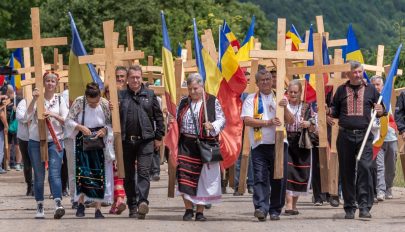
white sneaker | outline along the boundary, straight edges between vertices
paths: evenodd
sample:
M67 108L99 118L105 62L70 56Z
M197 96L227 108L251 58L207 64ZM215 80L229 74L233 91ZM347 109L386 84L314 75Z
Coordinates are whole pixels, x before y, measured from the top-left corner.
M37 206L36 214L35 218L38 219L43 219L45 218L44 213L44 209L42 201L41 203L38 203Z
M377 200L380 201L384 201L385 199L385 194L383 192L379 192L377 195Z
M55 206L54 219L59 219L63 217L65 213L65 210L61 203L61 201L58 197L56 200L55 198Z

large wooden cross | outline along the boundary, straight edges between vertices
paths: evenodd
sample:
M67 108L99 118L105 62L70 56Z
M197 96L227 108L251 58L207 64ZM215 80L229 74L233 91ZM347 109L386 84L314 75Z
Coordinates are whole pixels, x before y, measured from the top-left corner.
M327 127L325 106L325 94L323 74L327 73L336 72L350 71L350 64L343 64L325 65L323 64L322 49L322 35L318 33L313 33L314 49L314 65L305 67L296 67L290 68L287 72L291 74L316 74L316 87L318 110L318 117L319 139L319 155L321 174L321 183L322 189L327 191L328 187L328 152Z
M40 93L37 103L38 129L39 129L40 145L41 159L45 162L48 158L48 149L45 119L43 115L45 109L44 108L43 81L42 74L43 76L43 65L41 61L42 47L48 46L52 46L67 45L67 37L47 38L41 38L40 25L39 8L31 8L31 17L32 35L32 39L23 40L7 41L5 46L9 49L15 48L19 48L32 47L34 54L33 53L35 72L35 83Z
M118 94L116 85L115 72L115 65L117 61L128 60L140 59L144 57L143 52L137 51L122 52L114 51L115 49L113 38L114 20L103 22L103 30L104 36L105 50L104 54L99 54L84 56L79 56L79 63L82 64L100 62L104 62L106 67L105 74L105 82L108 85L110 94L110 100L114 107L112 110L112 123L114 135L114 145L118 167L118 174L121 179L125 177L123 157L122 143L120 123L119 117L118 98Z
M249 139L249 132L250 128L247 126L245 126L243 138L242 153L240 168L239 183L237 187L238 191L240 194L244 194L246 190L246 181L248 169L250 152L251 150L251 145ZM245 88L245 93L251 94L257 91L256 90L255 76L258 70L259 63L258 59L253 58L251 61L250 79L248 80L248 84L246 90Z
M331 195L336 196L338 195L338 188L339 166L337 148L336 144L338 132L339 130L338 119L333 119L334 124L332 125L331 136L331 145L329 161L328 176L328 183L329 181L328 191ZM332 84L333 88L333 97L336 92L337 88L346 81L342 78L342 72L335 72L333 76L327 81ZM342 56L342 49L335 49L334 56L334 64L338 65L344 63Z
M346 46L347 44L347 38L343 39L329 40L329 33L325 31L324 26L323 16L322 15L316 16L317 32L324 35L326 38L327 48L336 47Z
M301 60L299 59L307 60L312 59L314 53L310 52L304 52L286 51L285 45L286 41L285 37L286 33L286 19L282 18L278 18L277 35L277 51L265 50L254 50L250 51L250 58L270 58L277 59L277 74L276 105L284 98L285 89L284 91L284 84L287 73L286 72L286 59L295 60ZM283 178L284 152L284 107L276 107L276 117L280 119L282 125L277 127L276 130L275 158L274 177L275 179L279 179Z
M384 66L384 45L378 45L377 52L376 65L363 64L364 70L368 71L375 72L375 74L381 76L387 71L387 67L390 65ZM402 75L403 71L402 69L398 69L397 74L398 75ZM389 72L389 67L388 70Z

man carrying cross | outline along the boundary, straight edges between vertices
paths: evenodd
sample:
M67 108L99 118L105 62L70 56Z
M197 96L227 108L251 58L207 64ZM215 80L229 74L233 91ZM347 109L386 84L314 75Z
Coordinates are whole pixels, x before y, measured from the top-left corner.
M127 89L119 91L119 108L122 136L123 152L125 176L124 185L125 191L127 195L127 202L129 209L129 217L133 218L144 219L149 210L149 203L148 198L150 186L149 173L152 161L153 152L161 146L164 129L162 111L155 94L152 90L146 88L142 82L142 68L138 65L130 66L127 73ZM135 185L135 160L137 167L137 182ZM136 193L138 188L139 194Z
M379 96L378 92L374 86L366 84L363 79L363 67L358 61L349 61L352 70L347 73L349 81L339 87L334 96L331 107L326 109L327 114L339 119L339 131L337 141L337 147L339 158L339 165L342 184L342 190L344 201L345 219L354 219L356 208L356 201L360 210L359 215L360 218L371 218L370 211L373 205L374 195L372 172L372 155L373 157L372 147L373 135L370 134L369 138L364 138L366 133L367 128L370 122L373 108L377 113L377 117L381 117L384 113L383 105L377 104ZM356 168L356 157L359 150L364 139L367 139L367 143Z
M242 112L241 116L244 121L245 125L250 127L249 139L252 146L252 158L254 177L253 203L255 208L254 216L260 221L265 221L268 213L271 220L280 220L279 216L285 203L286 183L286 179L275 179L273 173L275 166L275 139L276 127L281 125L280 119L276 117L276 94L272 86L272 78L271 73L262 68L255 76L257 85L259 89L259 93L250 94L246 99L243 104ZM279 102L279 106L285 108L285 123L294 123L294 118L287 108L287 100L284 99ZM287 157L287 146L284 142L284 158ZM284 159L284 173L287 169L287 163Z

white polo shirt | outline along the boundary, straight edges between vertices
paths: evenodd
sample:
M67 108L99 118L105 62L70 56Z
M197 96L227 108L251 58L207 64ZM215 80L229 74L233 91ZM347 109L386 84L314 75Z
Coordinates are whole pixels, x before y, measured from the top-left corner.
M258 141L254 142L254 129L250 127L249 130L249 137L252 149L256 148L259 144L275 144L275 136L276 126L274 125L269 127L262 127L262 139ZM260 94L262 98L263 106L263 113L262 120L269 120L275 118L276 114L276 104L275 97L272 92L268 95L261 93ZM242 120L246 117L253 117L254 113L254 100L256 93L252 94L249 94L245 100L243 104L241 116Z

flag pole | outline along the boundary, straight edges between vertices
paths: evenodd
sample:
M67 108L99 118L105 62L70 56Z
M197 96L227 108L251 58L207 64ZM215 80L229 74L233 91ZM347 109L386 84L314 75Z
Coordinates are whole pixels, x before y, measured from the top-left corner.
M357 161L358 162L361 158L366 143L369 135L370 134L372 125L376 117L377 113L377 111L373 110L372 118L371 119L367 129L366 134L364 138L358 154L356 159ZM382 98L381 94L378 99L377 104L381 104Z

